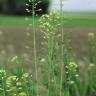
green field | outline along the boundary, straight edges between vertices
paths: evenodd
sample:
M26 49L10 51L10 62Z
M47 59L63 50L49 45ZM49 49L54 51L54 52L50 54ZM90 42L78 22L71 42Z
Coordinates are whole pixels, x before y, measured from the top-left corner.
M96 26L96 13L66 13L68 12L64 13L64 25L73 26ZM0 15L0 23L1 25L5 25L14 24L14 25L19 24L21 25L22 23L24 25L31 24L33 19L30 15L30 17L22 16L8 16ZM36 23L39 17L36 17L35 19ZM28 18L30 19L27 19Z
M16 24L20 24L20 25L23 24L23 25L31 24L33 19L32 17L26 17L26 16L5 16L5 15L0 15L0 23L1 25L11 25L12 24L13 25L13 24L16 25ZM35 21L37 21L38 19L37 17L35 17ZM27 18L28 18L28 19ZM27 19L27 20L26 20Z

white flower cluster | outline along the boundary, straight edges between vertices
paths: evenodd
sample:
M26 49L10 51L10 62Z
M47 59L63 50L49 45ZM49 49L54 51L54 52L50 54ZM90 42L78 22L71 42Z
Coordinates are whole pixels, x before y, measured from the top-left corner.
M60 24L61 17L59 13L53 12L52 13L41 16L40 20L39 18L40 26L42 29L42 31L43 29L46 35L50 35L55 34L57 29Z
M4 96L2 95L7 94L7 96L28 96L27 91L30 89L27 90L26 88L30 87L32 83L32 75L28 73L23 73L21 77L14 75L10 75L5 73L7 72L3 69L1 69L0 72L0 96Z

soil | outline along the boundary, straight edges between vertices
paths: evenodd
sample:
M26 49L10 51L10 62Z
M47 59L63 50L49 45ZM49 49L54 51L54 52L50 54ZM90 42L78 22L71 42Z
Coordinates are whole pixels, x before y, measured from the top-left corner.
M24 62L28 64L29 66L32 62L33 64L33 56L34 58L33 53L34 53L33 48L33 38L34 38L33 34L33 30L31 25L29 26L19 25L21 26L17 25L7 25L3 26L5 25L0 25L0 46L1 54L1 58L3 58L2 61L4 63L8 63L8 59L9 61L13 56L17 55L24 59ZM94 27L84 27L72 26L74 27L70 26L66 26L65 28L64 26L64 31L66 34L70 34L69 36L71 40L71 44L73 51L75 57L79 60L87 61L88 53L88 33L94 33L95 35L96 31L96 28ZM39 31L39 28L35 28L36 30L36 44L38 60L39 60L45 57L46 50L43 44L44 40L44 35L43 33ZM96 54L95 52L94 54Z

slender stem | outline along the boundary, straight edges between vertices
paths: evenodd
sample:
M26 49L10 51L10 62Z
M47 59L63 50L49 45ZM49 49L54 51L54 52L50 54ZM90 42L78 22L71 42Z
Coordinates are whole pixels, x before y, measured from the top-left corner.
M53 73L54 69L53 71L54 63L53 58L54 60L53 55L53 50L55 46L53 45L55 45L54 42L54 36L51 36L51 34L48 40L48 61L49 63L48 62L49 66L48 64L49 68L48 72L49 70L48 77L48 88L49 86L48 91L48 96L50 96L50 92L51 80L51 72L53 72L52 76L54 79L56 85L55 74L53 77L54 71ZM56 87L56 86L55 85L55 87Z
M33 0L33 2L31 3L33 3L32 7L32 11L33 21L33 32L34 36L33 34L34 42L34 58L35 70L36 82L36 89L37 93L36 91L36 96L40 96L38 94L38 81L37 68L37 57L36 44L36 36L35 23L35 10L34 6L35 4L35 0Z
M62 78L63 74L63 64L64 66L63 62L64 64L63 59L64 48L63 44L64 40L63 42L64 38L63 27L62 21L63 15L63 9L62 11L63 7L62 9L63 5L63 0L60 0L60 8L61 20L61 36L62 34L61 43L62 41L61 46L61 54L62 58L61 67L61 72L60 85L60 96L62 96L62 88L63 76Z
M2 80L3 90L3 96L6 96L5 91L5 85L4 87L5 83L4 85L4 79L3 81L4 77Z
M55 42L55 36L52 36L51 39L52 39L51 42L51 57L50 55L51 59L51 63L52 75L54 83L54 88L56 93L57 92L56 88L57 90L56 81L56 80L54 72L54 63L55 65L54 60L54 54Z
M50 50L50 44L51 46L50 41L50 37L48 40L48 63L49 65L48 64L49 68L48 72L49 70L48 77L48 96L49 96L50 90L50 75L51 67L51 63Z

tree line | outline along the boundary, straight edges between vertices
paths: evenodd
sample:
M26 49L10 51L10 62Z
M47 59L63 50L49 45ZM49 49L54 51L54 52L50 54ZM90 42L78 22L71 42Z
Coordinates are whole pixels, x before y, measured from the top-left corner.
M32 2L31 4L30 0L0 0L0 13L3 14L10 14L23 15L31 15L31 12L28 13L26 10L27 7L29 10L32 10ZM35 10L38 15L41 15L48 12L48 7L50 2L48 1L50 0L42 0L41 1L39 0L36 0L36 4L37 2L38 4L36 5L36 9ZM31 6L26 6L26 4L29 4ZM36 11L40 9L41 9L41 11Z

